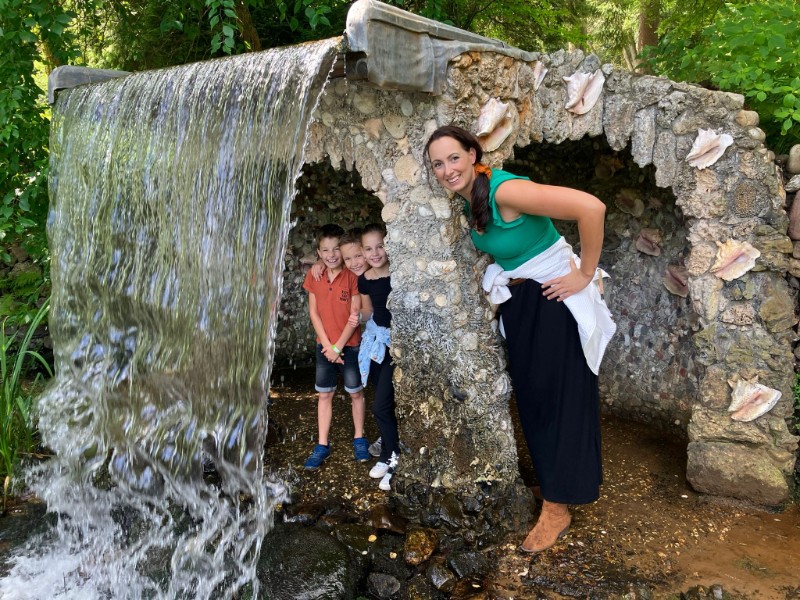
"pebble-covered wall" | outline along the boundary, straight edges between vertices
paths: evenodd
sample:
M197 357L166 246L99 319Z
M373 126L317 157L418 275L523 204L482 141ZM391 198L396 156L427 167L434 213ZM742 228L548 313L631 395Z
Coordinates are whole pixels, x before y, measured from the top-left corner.
M406 513L425 523L471 528L483 535L524 515L527 493L520 483L508 409L510 384L493 314L478 286L488 258L479 255L467 238L459 200L449 199L427 175L422 150L428 135L441 124L455 123L472 129L491 98L509 104L501 128L510 132L487 157L492 166L552 162L549 146L592 139L592 172L584 173L582 188L615 182L602 196L609 206L608 241L603 258L615 278L609 300L621 328L601 372L607 402L622 410L686 424L689 480L700 491L777 506L787 499L797 440L786 426L792 412L794 300L786 280L792 252L782 184L755 113L743 110L743 97L651 77L639 77L601 65L595 56L559 51L529 63L490 52L468 52L450 63L447 88L442 96L376 89L342 79L333 80L322 98L310 131L307 161L358 172L364 189L379 198L388 228L387 250L392 259L393 355L397 364L395 380L402 437L412 452L402 460L394 498ZM587 98L571 102L566 79L580 72L597 79ZM780 398L766 414L743 421L741 407L729 412L731 403L773 401L780 392ZM582 115L565 108L589 104ZM698 138L711 140L698 152ZM689 160L708 149L700 163Z

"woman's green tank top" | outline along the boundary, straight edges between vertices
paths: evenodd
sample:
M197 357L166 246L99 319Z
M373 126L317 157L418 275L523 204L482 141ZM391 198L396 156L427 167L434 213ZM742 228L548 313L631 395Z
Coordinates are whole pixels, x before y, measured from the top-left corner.
M501 184L512 179L522 179L529 180L529 178L512 174L498 169L493 169L490 184L489 199L491 218L482 234L472 230L471 237L476 248L493 256L496 262L506 271L513 270L548 248L561 237L550 218L536 215L523 214L512 222L505 222L500 215L495 200L496 191ZM464 213L469 217L469 201L465 201Z

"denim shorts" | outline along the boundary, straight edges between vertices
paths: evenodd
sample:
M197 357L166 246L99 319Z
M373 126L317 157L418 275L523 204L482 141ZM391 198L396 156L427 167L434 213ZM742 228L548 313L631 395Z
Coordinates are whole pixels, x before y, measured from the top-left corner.
M336 392L339 372L344 377L344 387L346 392L351 393L359 392L363 389L358 362L359 346L345 346L340 355L345 364L331 363L322 352L322 344L316 344L316 375L315 388L317 392Z

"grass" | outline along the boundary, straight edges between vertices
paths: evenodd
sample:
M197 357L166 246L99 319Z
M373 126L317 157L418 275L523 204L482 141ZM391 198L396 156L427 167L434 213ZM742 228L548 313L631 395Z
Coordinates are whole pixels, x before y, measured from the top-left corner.
M32 319L22 339L17 343L18 331L7 337L5 320L0 327L0 375L2 379L0 403L0 477L3 481L3 511L9 493L18 474L17 470L21 457L32 453L37 443L36 427L33 411L33 404L43 374L37 373L32 385L25 383L26 370L38 363L51 378L53 370L40 354L30 348L31 340L36 329L49 313L49 302L45 302Z

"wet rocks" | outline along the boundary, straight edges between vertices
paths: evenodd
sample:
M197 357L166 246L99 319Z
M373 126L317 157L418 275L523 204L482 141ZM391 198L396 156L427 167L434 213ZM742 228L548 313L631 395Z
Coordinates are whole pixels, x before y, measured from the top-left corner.
M722 586L718 584L715 584L709 587L703 586L695 586L680 594L680 600L723 600L728 597L725 593Z
M405 541L404 552L404 559L409 565L416 566L426 561L432 555L438 544L438 533L431 529L416 528L408 531Z
M454 572L456 576L462 579L468 577L476 577L480 578L488 574L489 568L489 564L486 557L482 553L471 551L459 552L455 553L448 558L447 563L448 567Z
M382 504L374 507L370 514L370 523L376 529L389 531L395 533L402 534L406 532L407 520L391 511L386 504Z
M315 524L325 510L325 506L321 503L311 503L306 503L288 506L284 513L284 522L288 523L309 524Z
M790 150L788 158L786 165L786 172L792 175L800 174L800 144L795 144Z
M378 598L384 600L391 598L394 594L400 590L401 585L399 580L394 576L382 573L371 573L368 577L368 588L369 592Z
M431 561L426 572L427 577L435 588L440 591L447 593L453 590L456 584L457 578L450 568L448 568L443 558Z
M294 525L278 525L265 539L257 567L258 578L267 597L276 600L295 600L299 598L324 598L329 600L352 598L361 577L358 563L354 563L347 547L335 538L317 528Z

